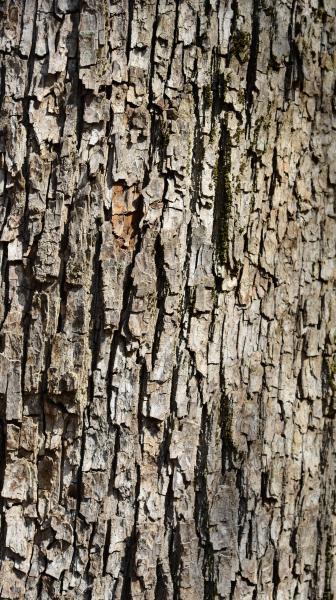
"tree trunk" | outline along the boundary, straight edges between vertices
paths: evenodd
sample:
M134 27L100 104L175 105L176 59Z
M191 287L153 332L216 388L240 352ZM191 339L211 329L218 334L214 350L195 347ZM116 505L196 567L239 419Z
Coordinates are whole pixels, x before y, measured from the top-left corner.
M334 418L336 310L333 288L335 277L335 119L336 13L334 0L79 0L1 0L1 72L1 321L0 355L1 479L0 595L1 599L182 600L332 600L336 593L335 423Z

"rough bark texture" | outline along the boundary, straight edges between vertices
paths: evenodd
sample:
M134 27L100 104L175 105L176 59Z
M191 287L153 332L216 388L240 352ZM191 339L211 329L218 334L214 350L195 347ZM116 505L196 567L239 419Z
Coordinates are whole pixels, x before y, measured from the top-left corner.
M335 271L335 100L336 33L334 0L156 0L2 0L0 4L1 110L1 354L1 480L0 595L2 599L229 600L333 599L335 594L335 424L334 418L336 309L332 290Z

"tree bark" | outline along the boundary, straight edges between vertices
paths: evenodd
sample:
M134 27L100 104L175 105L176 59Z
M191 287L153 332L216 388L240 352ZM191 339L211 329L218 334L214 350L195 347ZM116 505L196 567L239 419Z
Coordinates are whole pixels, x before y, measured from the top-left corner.
M335 408L336 363L335 246L336 138L335 134L336 10L333 0L126 0L1 0L0 48L1 70L0 105L1 278L0 351L1 484L0 593L1 599L182 600L332 600L336 595Z

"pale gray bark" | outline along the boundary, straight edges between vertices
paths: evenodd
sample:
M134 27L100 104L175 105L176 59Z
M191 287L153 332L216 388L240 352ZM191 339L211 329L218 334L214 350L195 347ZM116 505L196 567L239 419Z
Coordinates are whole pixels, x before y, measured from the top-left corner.
M0 352L1 483L0 592L1 599L194 600L330 600L335 597L335 439L336 311L333 287L335 280L335 121L336 13L334 0L156 0L2 0L0 4L1 115L0 162L1 222L1 337Z

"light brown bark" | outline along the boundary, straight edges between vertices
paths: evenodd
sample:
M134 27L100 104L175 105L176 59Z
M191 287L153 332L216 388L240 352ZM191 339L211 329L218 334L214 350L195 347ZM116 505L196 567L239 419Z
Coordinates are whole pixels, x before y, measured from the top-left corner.
M0 5L1 115L0 160L1 235L0 372L1 470L0 597L4 599L181 600L331 600L335 595L335 332L335 123L336 9L333 1L185 0L3 0Z

